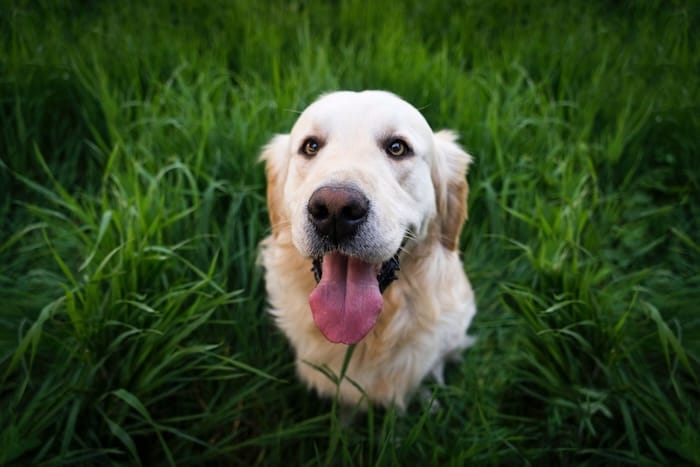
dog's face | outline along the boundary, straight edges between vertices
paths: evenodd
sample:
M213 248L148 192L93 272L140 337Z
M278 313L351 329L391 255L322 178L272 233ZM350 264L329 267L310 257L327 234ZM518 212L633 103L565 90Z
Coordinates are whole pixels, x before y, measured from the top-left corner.
M407 242L427 242L431 234L446 247L454 249L465 215L466 182L463 175L470 157L451 141L455 138L449 133L434 134L427 122L415 108L392 94L379 91L337 92L323 96L302 113L288 135L278 136L267 148L262 157L267 161L268 201L274 236L289 228L293 243L301 255L316 261L320 282L310 297L310 304L316 323L327 338L334 342L354 343L360 340L372 327L382 306L381 290L388 284L380 284L382 274L394 275L387 265Z
M332 250L378 265L395 255L407 235L422 236L428 219L435 216L435 197L430 174L430 160L434 150L432 131L420 113L403 101L389 94L378 92L361 93L341 92L324 96L303 112L292 129L289 142L290 150L289 170L284 187L284 197L290 217L293 241L303 256L320 257ZM324 230L323 213L323 204L339 208L334 224Z

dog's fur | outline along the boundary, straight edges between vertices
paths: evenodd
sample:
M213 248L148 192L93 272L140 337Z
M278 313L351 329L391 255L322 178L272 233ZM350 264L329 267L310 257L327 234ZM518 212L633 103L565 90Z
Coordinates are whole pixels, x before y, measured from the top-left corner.
M267 196L272 232L260 245L272 315L294 348L299 377L324 396L334 396L338 387L317 367L325 367L339 375L348 345L329 342L314 322L308 299L316 285L311 269L312 259L329 252L320 245L309 219L309 199L319 187L335 184L354 186L369 199L370 210L366 223L343 253L379 265L400 250L398 278L383 292L383 304L377 322L365 337L358 342L339 391L341 402L364 405L367 401L356 385L360 386L371 403L404 408L410 395L429 373L441 384L445 361L458 357L472 342L466 331L476 311L472 289L459 258L458 241L466 215L467 182L464 175L472 158L455 143L455 134L445 130L435 133L416 109L393 94L381 91L337 92L324 95L302 113L289 134L275 136L264 149L261 159L266 162ZM387 152L387 141L404 140L413 151L404 157L391 157ZM299 150L310 136L321 142L320 150L310 158Z

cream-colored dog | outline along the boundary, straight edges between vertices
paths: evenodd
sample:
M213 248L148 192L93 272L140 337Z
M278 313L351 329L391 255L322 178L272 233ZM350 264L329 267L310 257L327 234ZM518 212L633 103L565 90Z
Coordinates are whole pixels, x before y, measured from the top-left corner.
M444 361L457 357L472 341L465 333L475 313L474 295L459 258L458 240L465 219L468 186L464 176L471 157L455 143L455 135L447 130L434 133L419 111L393 94L380 91L336 92L324 95L302 113L288 135L277 135L265 148L261 157L266 163L267 195L272 234L262 242L261 255L273 317L295 349L297 369L301 378L325 397L337 394L337 386L319 366L339 375L349 343L357 345L339 389L340 400L347 404L376 403L404 408L408 397L429 373L441 384Z

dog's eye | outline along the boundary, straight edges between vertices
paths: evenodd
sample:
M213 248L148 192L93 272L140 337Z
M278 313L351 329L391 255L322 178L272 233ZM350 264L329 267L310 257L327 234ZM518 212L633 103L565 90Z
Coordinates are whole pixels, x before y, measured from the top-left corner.
M401 157L407 155L410 151L409 147L403 140L399 139L393 139L386 145L385 149L388 154L393 157Z
M301 153L307 156L315 156L321 148L321 143L317 139L313 138L307 138L303 143L300 149Z

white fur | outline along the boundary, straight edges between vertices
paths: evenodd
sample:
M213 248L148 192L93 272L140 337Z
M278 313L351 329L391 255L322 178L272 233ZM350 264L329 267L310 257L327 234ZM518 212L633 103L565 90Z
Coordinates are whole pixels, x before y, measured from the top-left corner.
M391 284L384 293L384 305L377 324L357 345L346 376L363 389L364 395L348 379L341 382L339 394L342 401L349 404L365 403L364 394L373 403L405 407L408 397L429 373L441 384L445 360L456 358L472 342L466 331L476 310L472 290L455 247L466 213L466 169L471 157L454 143L455 135L446 131L434 133L420 113L414 107L392 94L380 91L338 92L324 95L303 112L288 135L278 135L266 147L261 157L266 163L268 195L272 234L262 242L261 259L266 271L266 282L272 313L278 326L287 336L295 351L298 372L302 380L326 397L336 394L336 384L314 366L325 366L338 376L348 346L328 342L315 326L307 299L315 284L311 270L311 256L317 256L307 211L308 199L317 188L331 183L352 184L370 200L370 214L359 232L352 253L378 265L390 258L402 247L399 279ZM399 159L386 155L385 144L393 138L403 139L413 150L413 154ZM314 157L304 157L299 150L309 136L324 141L321 149Z

